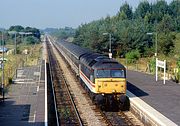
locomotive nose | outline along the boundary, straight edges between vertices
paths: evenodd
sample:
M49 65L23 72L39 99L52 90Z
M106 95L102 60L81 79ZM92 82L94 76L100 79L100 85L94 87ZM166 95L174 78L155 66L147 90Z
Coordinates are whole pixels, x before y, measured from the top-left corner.
M99 93L109 93L107 94L114 93L125 93L126 91L126 83L125 79L113 78L98 78L97 80L96 78L96 83L98 86L96 87L96 91Z

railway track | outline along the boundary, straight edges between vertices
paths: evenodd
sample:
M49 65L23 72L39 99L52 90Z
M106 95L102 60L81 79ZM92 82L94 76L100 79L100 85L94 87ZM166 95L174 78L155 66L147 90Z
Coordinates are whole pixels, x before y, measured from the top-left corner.
M103 125L114 126L118 125L127 126L134 126L138 125L139 126L144 125L136 119L135 118L135 117L130 114L128 113L130 112L126 112L126 114L122 113L124 112L109 112L101 111L92 101L89 97L84 89L84 88L81 87L77 79L78 78L72 77L73 73L70 78L71 78L75 80L76 86L77 84L79 89L82 92L83 96L78 96L80 97L84 97L86 98L88 102L87 107L89 103L90 109L94 111L95 115L100 123L96 123L92 122L92 118L85 117L83 117L87 115L83 112L89 113L90 110L87 109L87 111L85 110L83 110L83 106L80 106L81 102L85 102L82 100L79 101L77 97L76 98L74 97L74 99L76 103L79 107L77 108L79 112L80 111L81 114L80 114L85 125L96 125L98 124ZM68 78L69 73L72 73L72 71L70 68L70 67L67 62L65 62L65 66L63 66L63 69L66 65L66 69L67 67L69 71L66 73L65 71L64 74L66 74L66 81ZM64 59L61 55L60 52L57 47L53 47L56 48L56 55L59 55L59 58ZM72 91L71 94L73 94L75 96L77 95L76 93L80 91L75 91L78 89L76 89L72 88L72 83L71 86L71 90L73 90L74 90L74 92ZM86 104L84 103L82 103L82 104ZM79 95L81 94L77 94ZM89 118L89 122L88 120ZM85 108L86 110L86 107Z
M59 65L53 52L52 51L51 46L47 46L48 48L48 53L50 69L52 84L53 99L55 104L54 104L56 120L56 124L54 124L58 126L61 125L74 125L74 126L78 125L82 126L83 124L78 112L72 96L70 92L66 82L63 76L63 74Z

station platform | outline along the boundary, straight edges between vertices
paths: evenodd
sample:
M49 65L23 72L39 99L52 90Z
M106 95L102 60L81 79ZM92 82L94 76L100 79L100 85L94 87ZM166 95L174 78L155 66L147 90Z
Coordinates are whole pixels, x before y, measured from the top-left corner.
M5 95L5 102L1 101L0 104L0 126L44 126L45 124L44 119L45 121L45 68L45 64L43 60L39 65L31 67L25 67L18 69L17 70L17 76L15 76L13 80L15 82L9 86Z
M129 91L142 100L157 111L166 117L171 121L172 121L171 125L180 125L180 84L170 81L166 81L166 84L163 84L163 80L155 81L155 76L139 72L131 71L128 70L127 73L127 87L128 91ZM148 108L144 107L145 109L154 115L155 118L162 118L158 116L160 115L156 115L156 113L151 112L151 109L147 107ZM159 119L162 121L166 122L166 120ZM164 124L167 125L169 124Z

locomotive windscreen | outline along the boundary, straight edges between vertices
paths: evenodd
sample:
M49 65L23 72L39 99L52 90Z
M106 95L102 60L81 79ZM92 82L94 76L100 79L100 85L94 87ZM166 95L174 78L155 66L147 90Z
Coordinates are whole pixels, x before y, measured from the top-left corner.
M96 78L125 78L125 71L124 70L114 69L99 69L98 71L97 69Z

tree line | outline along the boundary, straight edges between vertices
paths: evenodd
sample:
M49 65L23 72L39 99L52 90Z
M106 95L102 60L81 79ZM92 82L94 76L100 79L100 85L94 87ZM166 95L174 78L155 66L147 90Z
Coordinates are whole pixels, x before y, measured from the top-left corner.
M17 44L22 43L22 42L26 44L33 44L38 43L40 42L40 38L41 34L39 29L30 27L24 27L20 25L14 25L16 26L12 26L8 29L3 31L4 37L6 40L5 42L10 44L14 44L15 35L16 33L16 40Z
M105 18L85 24L80 25L76 30L74 38L75 38L73 42L83 47L89 48L97 52L103 53L107 53L109 49L109 35L104 36L103 33L107 33L111 34L112 50L114 56L121 57L125 57L126 53L133 51L138 52L141 57L146 57L153 56L155 51L155 42L157 38L158 45L157 52L164 55L170 55L175 53L175 46L176 36L180 31L180 0L173 0L169 5L165 0L161 0L154 3L150 3L147 1L140 2L137 8L133 11L132 7L127 3L126 3L120 7L119 11L116 15L111 17L109 15Z
M74 29L70 27L67 27L63 28L58 28L60 29L56 28L47 28L43 31L50 34L54 36L59 39L68 39L70 37L74 37L75 35L75 31L76 33L75 29Z

